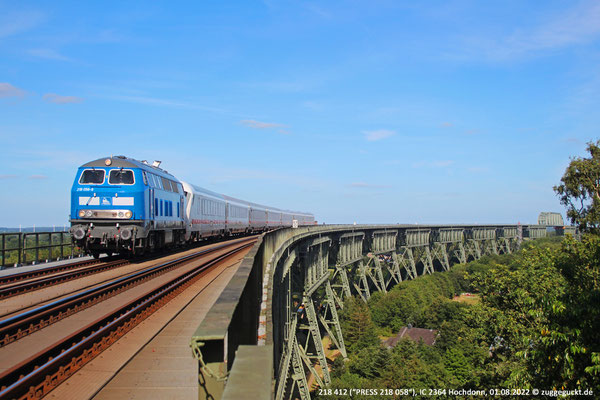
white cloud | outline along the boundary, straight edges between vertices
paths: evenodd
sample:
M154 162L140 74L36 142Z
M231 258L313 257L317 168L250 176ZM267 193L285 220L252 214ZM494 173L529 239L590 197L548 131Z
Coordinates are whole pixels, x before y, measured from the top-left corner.
M24 96L26 92L8 83L0 83L0 98L15 97L22 97Z
M468 171L474 173L482 173L489 172L489 168L485 167L481 167L475 166L476 167L471 167L467 168Z
M38 11L26 10L28 11L14 12L10 13L6 12L0 17L0 38L3 38L15 35L29 30L33 28L43 21L44 15Z
M120 101L159 106L164 106L185 109L189 109L220 113L225 113L226 111L220 108L208 107L184 101L157 98L145 96L110 95L108 96L100 96L108 99Z
M392 136L395 135L395 131L383 129L380 130L366 131L361 132L365 135L365 139L368 141L376 141L384 139Z
M354 182L348 185L349 186L355 188L387 188L391 186L386 185L382 185L374 184L363 182Z
M535 55L541 52L559 49L569 46L583 44L596 40L600 35L600 2L593 0L587 0L568 10L563 11L551 19L536 26L517 29L510 34L503 37L471 38L467 39L467 52L474 57L483 56L493 61L503 61L526 56Z
M0 180L11 179L17 178L18 177L17 175L9 174L4 174L0 175Z
M454 160L438 160L436 161L422 161L415 163L411 164L413 168L445 168L450 166L454 164Z
M27 51L28 54L36 57L50 60L63 61L73 61L70 58L65 56L54 50L41 48L42 49L31 49Z
M448 127L452 127L454 124L450 122L443 122L441 125L441 126L446 128Z
M240 123L245 126L255 129L275 129L278 133L287 135L291 133L286 129L288 125L277 123L267 122L263 122L255 120L241 120Z
M52 93L48 93L43 96L43 97L45 101L57 104L81 103L85 100L84 99L79 97L73 96L63 96L56 94Z
M48 179L48 177L44 175L32 175L28 177L28 178L32 180L43 180Z
M444 160L440 161L434 161L432 164L432 166L437 167L446 167L451 165L454 164L454 161L450 160Z
M274 123L264 122L253 120L242 120L241 123L246 126L257 129L268 129L272 128L283 127L284 125L278 123Z

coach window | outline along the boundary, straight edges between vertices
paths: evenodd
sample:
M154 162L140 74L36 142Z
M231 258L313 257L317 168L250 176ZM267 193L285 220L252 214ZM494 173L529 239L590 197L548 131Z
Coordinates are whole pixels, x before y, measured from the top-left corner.
M130 185L134 184L134 175L132 170L114 169L109 172L109 184L122 185L120 184L126 185Z
M148 180L147 176L146 171L142 171L142 173L144 185L148 186Z
M161 198L160 203L160 216L163 216L163 201Z
M157 216L159 212L158 200L157 198L153 199L155 200L155 211L154 211Z
M91 170L84 170L80 178L79 184L103 184L105 176L105 171L100 169L98 170L93 169Z

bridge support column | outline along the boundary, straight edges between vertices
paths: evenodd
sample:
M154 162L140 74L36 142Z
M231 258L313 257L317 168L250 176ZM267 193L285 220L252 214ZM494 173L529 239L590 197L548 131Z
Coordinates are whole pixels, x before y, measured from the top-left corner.
M372 266L368 272L377 289L383 293L387 293L386 282L384 278L383 271L380 260L378 255L374 255L370 257L367 266L372 263Z
M357 270L359 283L353 283L355 288L365 303L370 299L370 292L367 277L366 267L361 260L361 262L359 262Z
M385 263L385 266L391 277L386 281L386 288L392 286L401 282L402 280L399 263L396 253L391 253L391 264L389 261ZM395 280L395 283L391 282Z
M431 251L429 246L424 246L424 252L422 258L421 256L421 261L422 261L424 265L424 269L423 274L427 273L432 274L434 273L434 269L432 256Z
M491 249L493 254L497 255L499 254L498 249L498 243L496 239L491 239L490 242Z
M511 246L511 240L508 238L499 238L498 249L499 253L506 254L510 254L512 253Z
M456 245L458 246L458 250L455 250L456 257L459 259L460 263L465 264L467 263L467 256L463 242L460 242Z
M318 385L324 387L330 384L331 380L327 364L325 350L323 346L320 326L321 322L342 354L346 353L336 308L336 301L342 304L341 299L337 299L329 281L330 273L328 266L330 239L326 237L320 237L289 253L282 266L284 274L280 287L286 293L285 300L289 304L286 308L286 318L283 347L278 370L278 384L276 388L277 398L293 397L298 394L301 399L310 399L310 390L305 371L308 370ZM302 308L290 307L293 301L298 300L292 292L302 290ZM336 269L342 281L348 285L345 267ZM325 306L317 311L314 305L324 299ZM325 296L321 299L317 298L321 293L325 284ZM344 288L342 283L341 297L350 290ZM316 362L320 365L321 372L315 368Z
M447 245L446 243L442 243L436 242L434 245L433 251L433 255L441 264L445 271L449 270L450 266L447 249Z
M411 247L402 246L400 249L400 253L395 255L398 261L399 261L407 272L408 278L413 279L417 277L416 263Z
M330 281L332 282L330 285L332 289L332 295L337 305L342 310L344 306L344 299L352 296L346 266L336 266L331 277Z
M467 255L472 255L476 260L480 259L482 255L482 251L481 246L478 240L469 239L466 243L467 257L469 256Z
M321 322L325 328L334 344L339 350L345 360L347 356L339 319L336 308L336 303L334 299L334 294L329 281L328 280L325 287L326 289L326 296L324 313L319 315ZM330 318L328 321L325 317L330 314Z
M317 314L315 310L313 300L311 296L304 296L304 301L310 334L311 335L307 335L306 345L301 349L304 355L308 355L309 343L309 336L315 349L316 353L315 358L317 358L321 367L323 376L322 382L316 370L312 372L317 381L321 381L319 385L323 387L330 384L331 380L326 359L325 351L324 350L318 322Z
M288 340L285 341L282 357L280 365L276 390L276 399L283 399L286 393L292 395L297 388L302 400L310 400L310 393L303 364L300 347L295 333L297 329L298 322L295 315L289 327ZM292 376L289 375L291 365L292 369Z

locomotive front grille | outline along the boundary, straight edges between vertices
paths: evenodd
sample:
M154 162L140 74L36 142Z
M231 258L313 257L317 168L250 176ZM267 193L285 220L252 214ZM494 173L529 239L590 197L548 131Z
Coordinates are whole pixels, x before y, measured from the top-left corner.
M85 219L91 218L108 219L131 219L131 211L127 210L85 210Z

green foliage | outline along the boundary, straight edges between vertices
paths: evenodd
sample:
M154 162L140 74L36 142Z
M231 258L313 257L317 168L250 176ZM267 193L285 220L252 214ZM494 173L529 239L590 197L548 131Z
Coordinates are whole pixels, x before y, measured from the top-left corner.
M391 360L390 352L386 349L377 345L379 344L374 344L370 347L364 347L357 351L348 366L349 372L356 374L362 377L372 379L380 377L385 371Z
M343 312L341 314L341 323L344 334L344 341L348 351L353 352L372 346L379 346L379 340L375 331L375 325L372 320L368 308L361 299L354 297L346 299Z
M374 295L369 302L369 307L373 321L378 327L382 328L382 332L388 334L396 333L404 326L410 324L414 326L433 327L431 320L437 320L437 307L441 304L441 300L450 300L453 296L469 289L469 283L465 278L465 268L460 266L447 272L419 277L415 280L407 281L393 288L385 295ZM441 311L449 311L444 307ZM447 307L454 307L452 304Z
M465 265L457 265L447 272L428 275L402 283L385 294L374 293L367 309L360 299L349 300L350 307L344 309L345 339L349 332L349 359L347 363L337 362L333 375L333 387L344 388L402 387L425 388L521 388L592 389L600 394L600 237L588 235L580 243L572 239L550 238L525 243L522 250L515 255L485 257ZM382 348L374 333L378 331L390 336L408 323L425 328L438 329L438 335L434 347L404 339L392 350ZM454 295L469 290L478 292L481 301L474 305L450 300Z
M539 333L532 337L533 349L530 356L531 366L531 377L537 384L561 388L579 388L583 386L593 388L597 394L600 391L600 240L598 236L585 235L580 243L568 237L564 242L561 250L554 259L555 265L565 281L564 289L558 297L542 304L547 318Z
M567 216L573 223L578 225L583 232L600 233L600 140L595 143L589 141L587 149L591 156L590 158L573 158L570 163L561 179L561 185L554 186L554 190L560 198L561 203L567 207Z

